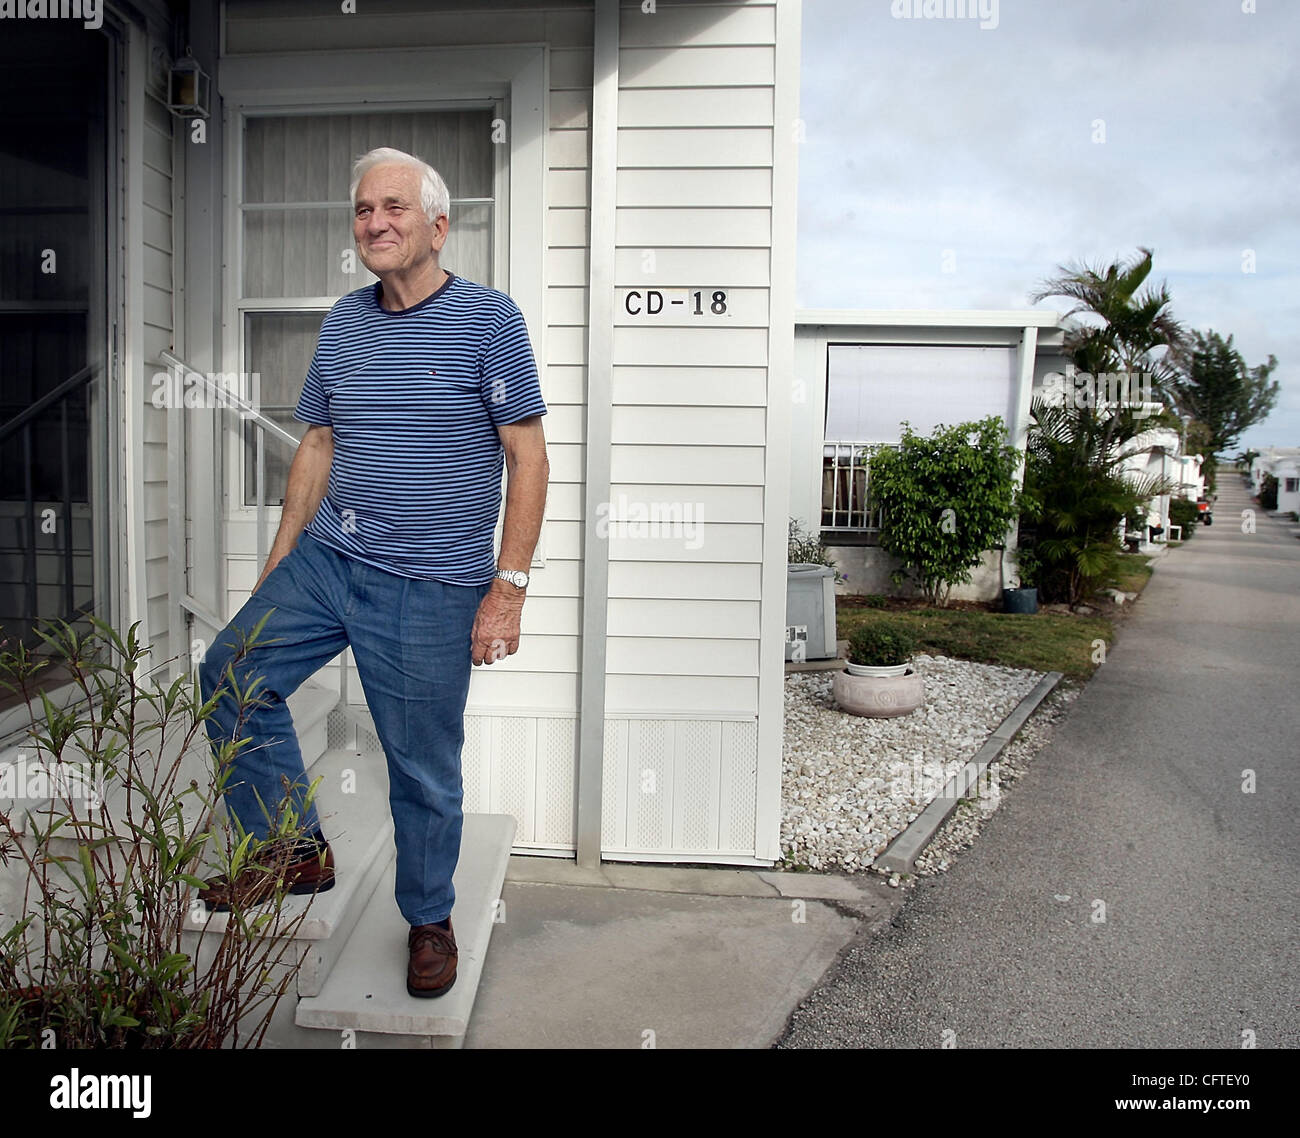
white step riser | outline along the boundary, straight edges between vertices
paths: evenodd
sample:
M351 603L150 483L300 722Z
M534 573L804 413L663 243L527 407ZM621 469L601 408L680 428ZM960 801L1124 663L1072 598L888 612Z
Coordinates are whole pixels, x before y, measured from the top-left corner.
M393 1045L403 1047L456 1047L463 1044L491 934L495 904L501 893L516 826L513 816L469 814L464 819L462 849L454 880L457 897L452 919L459 950L457 982L449 992L438 998L415 998L406 993L407 928L392 899L392 872L387 870L320 995L300 1000L295 1020L298 1026L320 1030L333 1038L330 1046L337 1046L342 1030L387 1035L405 1041Z
M309 916L297 931L297 938L308 946L298 978L299 994L317 995L394 855L393 828L389 806L387 774L383 756L334 750L323 757L313 772L323 777L318 803L323 829L331 844L336 863L336 884L332 889L311 899ZM187 931L185 951L194 951L200 939L218 940L228 921L227 914L215 913L208 918L204 910L204 929ZM358 771L356 795L341 795L339 791L344 769ZM290 918L306 907L307 898L286 898L284 913Z

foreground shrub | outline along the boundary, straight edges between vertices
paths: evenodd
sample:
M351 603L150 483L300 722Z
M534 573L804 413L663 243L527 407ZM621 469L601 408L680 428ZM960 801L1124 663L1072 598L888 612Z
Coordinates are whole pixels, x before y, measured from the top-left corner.
M145 672L149 651L137 641L134 625L125 637L95 618L89 634L60 623L40 632L49 650L37 657L21 645L0 647L0 686L35 709L18 760L0 765L0 872L24 871L21 915L0 914L0 1047L117 1048L210 1048L260 1044L281 998L292 989L298 968L291 939L311 905L286 913L284 887L278 884L269 902L253 909L234 905L222 934L206 937L199 961L185 949L213 919L194 894L207 878L264 863L272 874L283 872L288 845L303 836L299 818L289 808L276 811L266 842L230 826L214 812L233 759L248 740L227 744L214 757L203 726L222 691L205 705L192 675L170 681ZM70 674L79 698L62 707L49 697L43 673L62 667ZM227 687L240 708L240 723L260 701L256 684L240 692L228 672Z

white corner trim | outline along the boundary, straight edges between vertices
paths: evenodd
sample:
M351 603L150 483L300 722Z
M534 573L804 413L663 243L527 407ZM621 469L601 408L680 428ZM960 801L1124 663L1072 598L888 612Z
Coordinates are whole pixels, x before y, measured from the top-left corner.
M596 530L601 506L610 497L611 469L615 243L620 15L618 0L596 0L594 25L589 232L587 337L587 387L584 483L584 533L582 573L580 682L576 827L578 865L598 867L602 853L603 775L606 721L605 706L609 549Z
M758 714L755 857L774 860L780 857L781 781L783 748L785 607L787 575L787 519L790 497L790 384L794 371L796 249L793 232L787 231L780 240L772 236L764 486L764 521ZM777 5L772 178L774 211L797 202L799 92L800 74L801 0L781 0Z
M140 640L147 644L152 639L148 623L144 488L144 387L146 363L144 348L144 243L143 238L144 106L147 95L143 78L147 70L147 33L133 22L126 22L126 142L124 191L124 320L120 367L122 389L117 436L122 484L116 488L124 515L120 549L123 564L119 566L120 625L123 632L137 621L141 622Z

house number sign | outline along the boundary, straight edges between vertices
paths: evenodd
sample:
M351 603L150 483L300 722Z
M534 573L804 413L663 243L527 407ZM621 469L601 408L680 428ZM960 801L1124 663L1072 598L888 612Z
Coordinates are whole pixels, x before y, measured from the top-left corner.
M641 317L667 315L684 315L696 317L723 316L728 315L727 292L721 289L691 288L661 289L629 289L624 291L623 306L627 315Z

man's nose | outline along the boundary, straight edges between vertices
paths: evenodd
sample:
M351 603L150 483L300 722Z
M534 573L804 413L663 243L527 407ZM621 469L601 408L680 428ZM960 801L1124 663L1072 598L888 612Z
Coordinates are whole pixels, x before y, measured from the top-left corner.
M367 233L372 234L383 233L389 226L386 216L381 210L372 210L365 227Z

